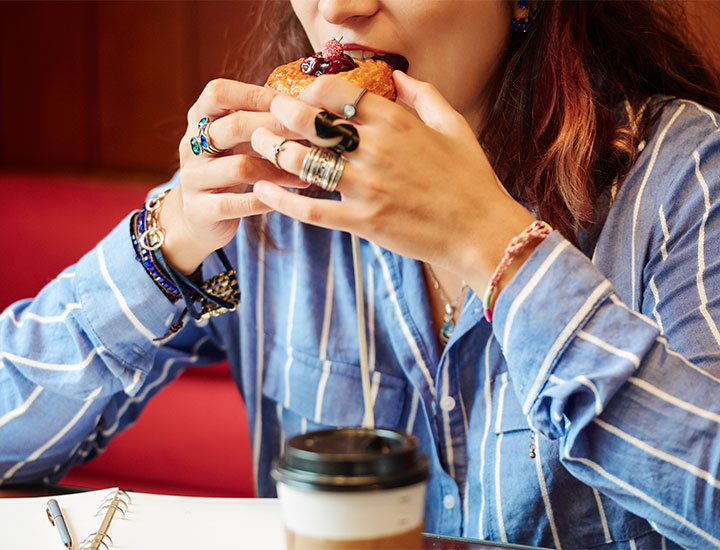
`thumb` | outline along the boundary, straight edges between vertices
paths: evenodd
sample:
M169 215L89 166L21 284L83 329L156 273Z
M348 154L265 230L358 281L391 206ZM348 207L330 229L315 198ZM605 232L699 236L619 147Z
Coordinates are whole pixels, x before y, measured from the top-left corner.
M396 69L393 73L397 94L397 101L404 103L415 111L420 119L431 128L447 134L456 132L461 124L465 122L461 115L451 106L434 85L416 79Z

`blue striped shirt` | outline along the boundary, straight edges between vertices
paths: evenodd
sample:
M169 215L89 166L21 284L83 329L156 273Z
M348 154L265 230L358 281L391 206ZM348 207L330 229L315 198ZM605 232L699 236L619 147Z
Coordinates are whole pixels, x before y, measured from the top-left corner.
M469 291L449 345L437 349L420 263L361 240L372 394L376 425L411 430L418 438L433 467L426 508L426 529L431 532L560 548L720 548L720 256L720 115L691 102L673 100L648 136L639 158L615 196L599 238L580 251L554 232L538 247L498 298L492 326L484 321L480 298ZM247 405L258 496L275 495L268 469L288 436L323 426L360 425L363 414L350 235L306 225L278 214L267 214L262 223L275 248L263 237L253 246L241 231L225 249L239 272L242 295L241 310L203 323L191 323L163 343L155 342L178 313L135 260L127 220L32 299L17 302L0 315L0 483L59 478L74 464L90 459L138 415L147 401L185 368L227 358ZM209 275L221 269L211 257L204 266ZM535 434L536 458L527 456L531 434Z

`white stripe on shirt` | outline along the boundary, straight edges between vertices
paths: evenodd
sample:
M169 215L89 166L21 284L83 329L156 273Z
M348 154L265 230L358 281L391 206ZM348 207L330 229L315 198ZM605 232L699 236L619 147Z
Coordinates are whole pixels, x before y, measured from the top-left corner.
M15 319L15 314L13 310L9 308L0 315L0 320L6 317L10 318L10 319L17 328L21 327L25 321L34 321L43 324L47 324L64 322L71 310L83 309L80 303L70 303L67 304L62 314L50 316L41 316L29 311L24 312L19 320Z
M719 378L704 370L689 361L686 357L670 348L667 339L663 336L659 336L655 339L659 342L664 346L665 350L668 354L673 356L681 360L685 365L694 370L700 374L712 380L717 383L720 383L720 378Z
M668 255L667 248L667 243L669 239L669 233L662 203L659 208L659 218L664 238L663 242L661 245L661 253L663 261L667 260Z
M547 486L543 470L540 449L540 443L539 438L536 437L535 452L536 454L535 459L537 476L546 513L553 538L555 549L562 550L562 546L560 542L554 518L554 515L547 488Z
M7 352L0 352L0 360L6 358L16 363L39 369L54 371L78 371L87 367L91 362L96 354L98 355L106 351L105 346L101 346L92 349L86 357L78 363L70 364L63 364L43 362L18 356Z
M164 384L170 371L171 366L178 361L182 360L188 363L194 363L198 360L200 348L209 340L209 336L203 336L194 345L192 351L192 355L186 358L179 356L167 359L163 365L160 375L154 380L143 388L141 393L126 400L117 410L114 423L110 426L101 432L104 437L111 437L117 430L121 420L128 409L132 404L141 403L146 400L148 395L154 388ZM137 370L134 378L142 374L141 371Z
M112 291L115 298L123 313L130 323L149 341L155 346L159 346L159 342L155 340L155 335L148 329L144 326L130 309L123 295L110 276L104 257L103 240L96 246L99 267L103 278Z
M334 268L333 264L334 254L334 247L330 247L327 271L323 323L321 331L321 336L319 352L319 359L323 361L322 372L318 385L316 394L315 413L314 421L319 424L321 423L322 409L325 390L330 373L331 361L327 360L327 351L328 345L334 293Z
M527 417L531 405L541 388L547 374L557 355L570 337L590 311L603 295L611 288L611 284L609 280L605 280L595 288L586 301L564 328L556 339L543 361L538 373L523 405L523 412Z
M658 324L660 331L664 332L661 318L659 312L657 308L659 304L660 299L658 290L655 281L655 275L653 275L650 280L649 285L654 297L655 303L652 310L652 313L656 320Z
M0 428L15 418L26 412L38 396L43 390L43 387L38 385L23 403L23 404L16 408L7 412L7 413L0 418Z
M659 459L674 465L687 471L693 475L703 480L716 489L720 489L720 481L709 472L702 469L679 458L661 450L627 433L619 428L604 421L599 418L594 418L593 422L605 430L652 456Z
M433 379L423 358L419 348L408 327L404 318L398 302L396 293L386 261L379 247L373 243L370 243L376 256L380 263L383 271L383 275L389 295L391 301L394 306L397 316L397 320L410 349L414 359L425 379L432 397L434 398L435 392L435 387Z
M501 456L501 451L503 436L503 432L500 431L501 427L501 420L503 412L505 390L507 389L508 379L507 371L501 375L501 385L498 398L498 407L495 430L500 433L496 440L495 467L494 471L495 481L495 488L494 486L496 505L496 515L498 523L499 534L502 542L508 542L504 521L502 506L501 478L500 474Z
M411 407L407 422L405 431L409 433L413 433L413 430L419 403L419 395L418 391L414 389L412 394Z
M579 330L577 333L578 337L601 348L610 353L629 360L634 364L635 368L639 367L641 361L639 357L633 353L620 349L589 333L583 330Z
M580 457L573 457L569 455L569 451L565 449L565 458L571 461L578 462L588 467L606 479L619 486L622 490L635 496L670 517L677 522L683 525L701 537L720 547L720 540L711 535L690 522L681 515L666 507L641 490L631 485L625 481L608 472L598 464L588 459Z
M595 488L592 488L593 493L596 501L603 531L605 538L605 542L609 544L613 542L613 540L610 533L606 515L599 491Z
M672 116L670 120L662 130L659 135L656 142L637 195L634 206L632 222L632 229L630 241L631 247L631 287L632 296L631 301L634 307L636 303L635 290L637 278L636 277L636 257L635 246L637 227L641 201L644 190L650 175L653 169L661 146L668 131L675 121L685 108L685 105L681 105Z
M39 457L47 450L60 440L83 416L94 400L101 391L103 387L102 385L88 395L83 405L78 411L73 418L45 443L33 452L26 458L12 466L0 479L0 485L6 480L10 478L21 468L28 463L34 461Z
M705 418L720 424L720 414L703 409L669 394L650 384L644 380L634 377L630 377L628 381L660 399L698 416Z
M485 458L486 452L486 445L490 429L491 420L492 402L489 357L491 344L493 340L493 335L491 331L488 337L484 352L484 365L485 367L483 392L485 404L485 425L480 450L480 459L479 478L481 490L481 499L478 526L479 538L485 538L486 534L484 531L484 517L486 497L486 489L484 481Z
M653 320L639 312L634 310L628 306L613 292L609 297L614 304L621 307L638 318L642 320L649 325L655 329L660 330L660 327Z
M710 205L709 190L704 177L700 170L700 159L698 151L696 150L692 153L695 160L695 174L699 183L703 190L704 204L705 208L699 230L698 243L698 271L696 275L696 282L701 302L699 308L717 344L720 346L720 332L715 322L708 312L707 307L708 300L705 289L703 274L705 267L704 240L705 242L705 225L709 215Z
M297 286L298 264L299 254L295 254L293 261L293 268L290 286L290 294L288 308L288 317L286 335L287 351L287 359L284 368L284 375L285 391L284 406L290 409L290 371L293 360L292 336L295 308ZM299 221L294 220L293 225L293 238L295 242L295 248L299 250Z
M564 249L570 245L569 241L563 239L552 251L533 275L525 286L518 294L512 303L509 309L505 326L503 338L503 347L507 350L508 341L511 328L516 314L523 302L531 293L549 269L552 264Z

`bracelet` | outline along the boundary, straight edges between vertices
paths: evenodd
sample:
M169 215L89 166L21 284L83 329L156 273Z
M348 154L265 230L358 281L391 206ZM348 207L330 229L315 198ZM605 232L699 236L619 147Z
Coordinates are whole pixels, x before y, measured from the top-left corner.
M137 259L170 301L174 302L182 298L185 303L185 307L176 322L171 325L167 333L155 341L161 340L178 331L184 325L184 317L188 312L195 320L203 320L236 309L240 302L240 292L236 273L223 250L219 249L215 251L226 270L202 282L202 263L192 275L188 276L179 271L166 261L160 250L166 236L158 224L158 214L169 189L158 196L147 201L140 212L135 214L131 221L131 236ZM200 309L195 308L195 301L200 303Z
M144 222L140 229L141 233L138 239L140 246L144 249L152 252L159 249L164 243L165 236L158 224L158 215L161 206L170 189L167 189L158 196L147 200L140 215ZM147 229L143 229L146 225Z
M483 298L483 307L485 319L492 323L493 303L493 298L496 291L498 283L510 265L519 254L528 244L533 239L543 239L553 231L552 227L545 222L536 220L522 231L521 233L513 238L505 249L503 257L491 277Z
M139 245L139 236L142 232L144 225L144 210L132 216L131 225L131 239L136 255L136 260L142 264L146 271L156 284L169 300L173 303L181 298L180 293L176 286L172 283L167 275L161 271L154 260L153 253Z

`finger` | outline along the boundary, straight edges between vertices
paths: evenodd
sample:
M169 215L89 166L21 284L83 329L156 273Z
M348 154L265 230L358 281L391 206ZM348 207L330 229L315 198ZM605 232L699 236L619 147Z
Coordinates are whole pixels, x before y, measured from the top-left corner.
M196 124L203 116L218 117L235 110L260 111L269 111L270 102L279 92L267 87L254 85L228 79L214 79L205 86L197 101L188 112L188 121L190 125Z
M259 196L253 191L242 193L236 193L232 192L215 194L204 195L205 204L204 205L205 210L212 215L219 221L224 220L236 219L268 212L272 210L270 206L260 200Z
M282 169L299 176L306 155L310 152L310 148L293 141L287 141L282 145L283 149L277 156L278 162ZM274 146L283 139L279 136L275 135L262 127L253 134L253 146L260 154L274 160ZM352 186L360 181L355 178L359 170L358 164L353 164L353 160L345 159L337 190L345 196L351 196L354 190Z
M466 125L464 118L452 107L432 84L415 79L402 72L395 70L393 75L396 85L398 99L414 109L424 123L434 129L446 134L455 133Z
M343 107L347 104L353 105L360 94L362 88L336 75L324 75L317 78L300 93L298 97L302 101L344 117ZM362 96L355 107L356 113L352 118L353 123L361 123L366 122L383 111L392 102L375 94L368 92Z
M254 130L263 126L276 134L282 135L290 139L296 139L302 137L297 134L291 132L281 124L275 116L268 112L238 111L214 120L207 129L207 134L214 147L221 150L229 150L249 141Z
M256 152L274 163L276 160L282 171L298 176L300 173L303 161L310 148L291 140L284 142L276 156L275 151L275 146L279 144L283 139L280 135L275 134L264 128L261 128L253 133L251 144ZM275 180L274 178L263 178Z
M341 229L346 230L352 226L351 209L348 209L346 204L340 201L307 197L284 189L268 181L260 181L255 184L253 191L258 198L271 209L279 212L305 223L329 229Z
M269 179L281 185L302 188L307 187L306 183L302 182L293 174L277 168L265 160L259 158L242 155L228 155L214 158L209 162L188 169L189 175L198 182L197 189L203 190L220 189L240 184L252 184L261 179Z
M317 136L315 125L315 119L320 110L293 97L284 95L278 95L271 103L270 110L277 118L282 125L291 131L297 133L317 146L325 148L329 148L339 143L340 139L336 138L321 138ZM361 142L362 140L362 131L361 127L357 127L358 134Z

